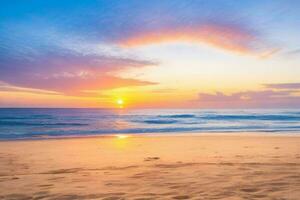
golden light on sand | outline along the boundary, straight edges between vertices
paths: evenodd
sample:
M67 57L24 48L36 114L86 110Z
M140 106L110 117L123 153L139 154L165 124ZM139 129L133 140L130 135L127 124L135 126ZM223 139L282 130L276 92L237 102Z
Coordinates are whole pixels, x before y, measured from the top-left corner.
M113 146L115 149L123 151L129 148L131 147L129 146L131 146L129 141L128 139L130 136L131 135L117 134L116 133L115 138L113 141Z

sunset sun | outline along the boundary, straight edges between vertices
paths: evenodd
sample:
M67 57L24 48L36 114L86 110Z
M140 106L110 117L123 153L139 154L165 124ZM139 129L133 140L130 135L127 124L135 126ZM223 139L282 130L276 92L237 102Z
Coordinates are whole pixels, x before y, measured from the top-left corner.
M117 99L116 102L119 107L122 108L124 104L124 100L122 99Z

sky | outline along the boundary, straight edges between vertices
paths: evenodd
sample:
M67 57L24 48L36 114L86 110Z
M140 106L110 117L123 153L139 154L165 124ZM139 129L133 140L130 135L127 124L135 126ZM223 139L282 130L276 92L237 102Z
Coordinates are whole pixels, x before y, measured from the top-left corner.
M136 108L300 108L300 0L245 0L241 1L231 0L125 0L87 0L83 1L65 0L58 1L50 0L1 0L0 13L0 107L86 107L109 108L119 107Z

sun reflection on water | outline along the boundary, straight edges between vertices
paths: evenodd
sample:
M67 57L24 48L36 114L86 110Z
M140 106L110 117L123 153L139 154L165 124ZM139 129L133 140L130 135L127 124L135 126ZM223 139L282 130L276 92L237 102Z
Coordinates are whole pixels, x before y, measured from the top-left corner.
M119 134L118 134L115 136L119 139L124 139L129 137L129 135Z

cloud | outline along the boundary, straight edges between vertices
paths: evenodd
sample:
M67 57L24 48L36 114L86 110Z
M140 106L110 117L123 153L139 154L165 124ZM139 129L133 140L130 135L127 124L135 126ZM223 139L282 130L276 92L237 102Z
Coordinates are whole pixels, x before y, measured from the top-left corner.
M16 55L12 56L5 54L0 55L1 68L0 69L0 81L4 82L12 86L18 87L52 91L68 95L77 95L79 96L91 94L91 92L85 92L88 91L93 91L123 87L148 85L155 83L140 80L123 78L114 76L113 72L126 68L135 67L142 67L156 64L154 62L148 61L104 55L85 55L72 51L61 49L57 49L52 52L44 52L42 51L37 55L31 53L25 56L23 55Z
M58 95L60 93L48 91L47 90L43 90L28 88L18 87L14 86L1 82L0 83L0 92L22 92L36 94L54 95Z
M296 55L300 54L300 49L296 49L292 50L286 53L289 55Z
M156 30L140 33L124 39L120 43L121 45L127 47L132 47L162 43L175 42L177 41L194 43L201 44L206 44L222 49L235 52L244 53L255 53L258 49L258 39L256 34L252 31L246 29L245 27L229 25L227 24L210 23L206 24L203 24L185 27L174 27L167 29Z
M274 47L262 38L258 32L253 30L242 24L229 23L225 22L208 22L197 23L187 26L182 25L166 27L159 29L148 30L135 33L118 41L121 46L129 48L156 44L177 42L181 42L202 45L208 45L223 50L243 54L254 55L265 59L271 57L281 49Z
M273 89L300 89L300 83L278 83L274 84L264 84L265 87Z
M284 108L293 107L300 107L300 96L296 96L297 90L273 91L275 90L264 90L262 91L251 91L239 92L233 93L228 95L221 92L216 92L215 94L203 93L199 93L197 101L200 107L210 108L267 108L280 107Z

